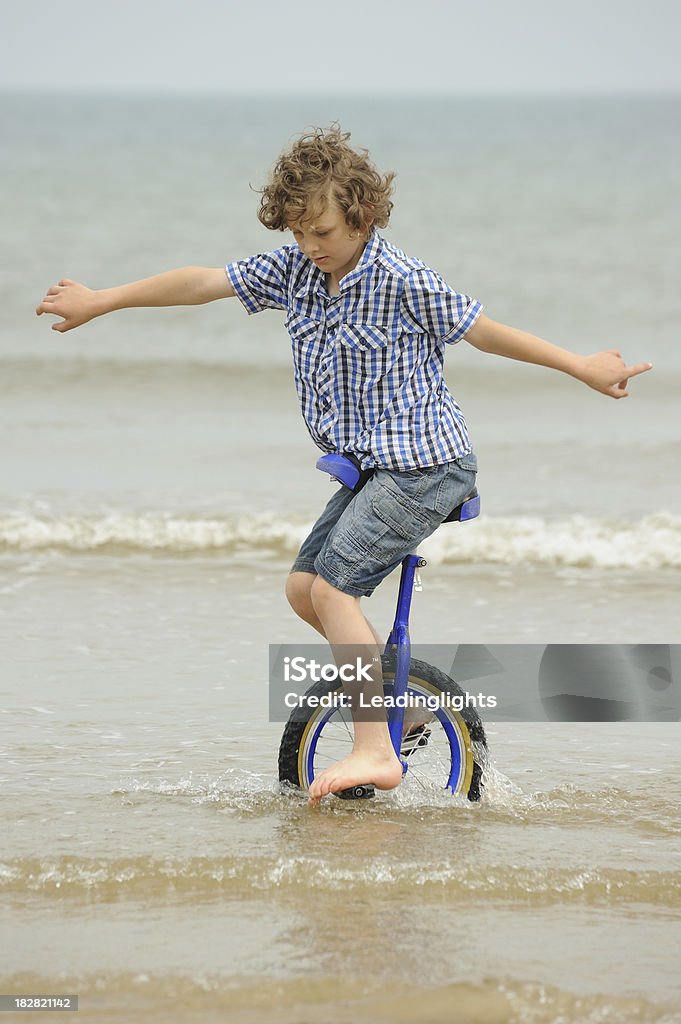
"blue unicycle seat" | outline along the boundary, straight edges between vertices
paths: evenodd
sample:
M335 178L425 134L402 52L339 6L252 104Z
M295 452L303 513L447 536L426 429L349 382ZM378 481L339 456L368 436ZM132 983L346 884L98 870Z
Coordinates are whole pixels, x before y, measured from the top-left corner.
M316 468L330 475L330 477L347 487L357 494L375 472L373 468L362 470L361 465L358 458L352 454L330 453L317 458ZM475 487L472 492L458 505L450 513L442 522L465 522L476 518L480 513L480 495Z
M332 480L336 480L357 494L375 472L374 468L362 470L358 457L350 454L330 453L320 457L316 463L316 468L330 475Z
M464 522L469 521L480 515L480 495L475 487L472 492L461 503L455 507L443 521L444 523L451 522Z

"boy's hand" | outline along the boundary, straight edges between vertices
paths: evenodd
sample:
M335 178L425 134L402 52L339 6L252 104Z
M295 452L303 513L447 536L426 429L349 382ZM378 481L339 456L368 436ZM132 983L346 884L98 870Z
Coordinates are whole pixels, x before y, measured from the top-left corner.
M604 394L617 399L628 396L627 386L630 378L652 369L652 364L646 363L627 366L618 350L612 349L583 357L582 364L576 376L592 388Z
M49 288L47 293L40 304L36 308L36 314L50 313L62 317L63 321L52 325L52 330L62 333L86 323L98 315L102 310L98 308L97 297L97 292L77 282L67 279L62 279L59 284Z

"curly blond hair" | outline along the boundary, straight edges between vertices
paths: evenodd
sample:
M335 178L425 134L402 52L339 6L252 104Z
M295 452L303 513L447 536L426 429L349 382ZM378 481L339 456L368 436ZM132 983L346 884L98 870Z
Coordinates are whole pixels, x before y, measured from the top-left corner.
M317 217L333 202L344 215L347 225L355 231L364 231L370 222L381 228L387 226L393 205L390 198L395 173L380 174L369 159L368 151L364 149L355 150L348 143L351 133L342 131L336 122L327 129L315 128L299 137L279 158L265 187L260 190L261 200L258 217L265 227L275 230L285 230L292 225Z

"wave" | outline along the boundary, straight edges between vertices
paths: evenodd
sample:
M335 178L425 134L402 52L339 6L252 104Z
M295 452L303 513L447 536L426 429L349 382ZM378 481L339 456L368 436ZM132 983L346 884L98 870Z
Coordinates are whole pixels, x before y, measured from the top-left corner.
M268 898L273 892L336 891L339 887L359 898L362 894L375 892L378 886L397 895L410 893L417 885L420 899L453 902L488 900L510 904L530 902L537 907L576 901L591 905L641 903L681 909L681 876L678 871L632 870L584 864L572 867L527 867L519 865L462 863L460 858L433 858L427 862L385 857L364 858L322 857L316 854L285 856L201 856L156 858L149 856L93 858L73 856L10 859L0 862L0 892L17 897L39 894L43 898L85 898L103 902L168 900L209 901L227 896Z
M527 979L533 972L528 968L525 978L513 978L486 971L473 979L427 983L408 974L396 977L378 970L372 957L367 955L365 973L354 971L350 981L346 972L316 962L314 973L304 972L296 961L291 966L292 977L252 970L247 974L216 973L210 971L116 970L108 966L94 973L55 973L24 971L4 975L5 992L78 992L80 1009L98 1008L100 1019L144 1020L148 1024L172 1020L178 1024L200 1020L208 1024L225 1021L225 1005L229 1006L229 1024L291 1024L315 1024L322 1019L327 1024L376 1024L411 1024L415 1021L448 1024L453 1020L517 1024L596 1024L627 1021L642 1024L680 1024L679 1006L640 994L613 992L614 986L604 981L601 992L583 993L578 982L572 990Z
M484 517L463 527L449 526L439 530L421 546L421 553L433 563L475 564L492 563L507 565L569 567L593 569L652 570L681 568L681 516L662 511L633 520L576 516L556 520L539 517ZM65 553L97 553L115 555L145 553L172 556L224 556L240 552L255 557L293 557L312 524L312 520L285 518L272 514L211 518L162 512L57 515L10 512L0 516L0 551L11 552L59 551Z

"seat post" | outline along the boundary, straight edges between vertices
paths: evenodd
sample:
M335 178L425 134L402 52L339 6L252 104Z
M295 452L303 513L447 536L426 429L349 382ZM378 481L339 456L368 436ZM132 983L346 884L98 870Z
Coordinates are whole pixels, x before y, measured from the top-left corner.
M409 637L409 617L416 570L427 563L418 554L410 554L403 559L394 620L390 635L387 642L385 654L389 653L390 648L398 644L401 636Z

